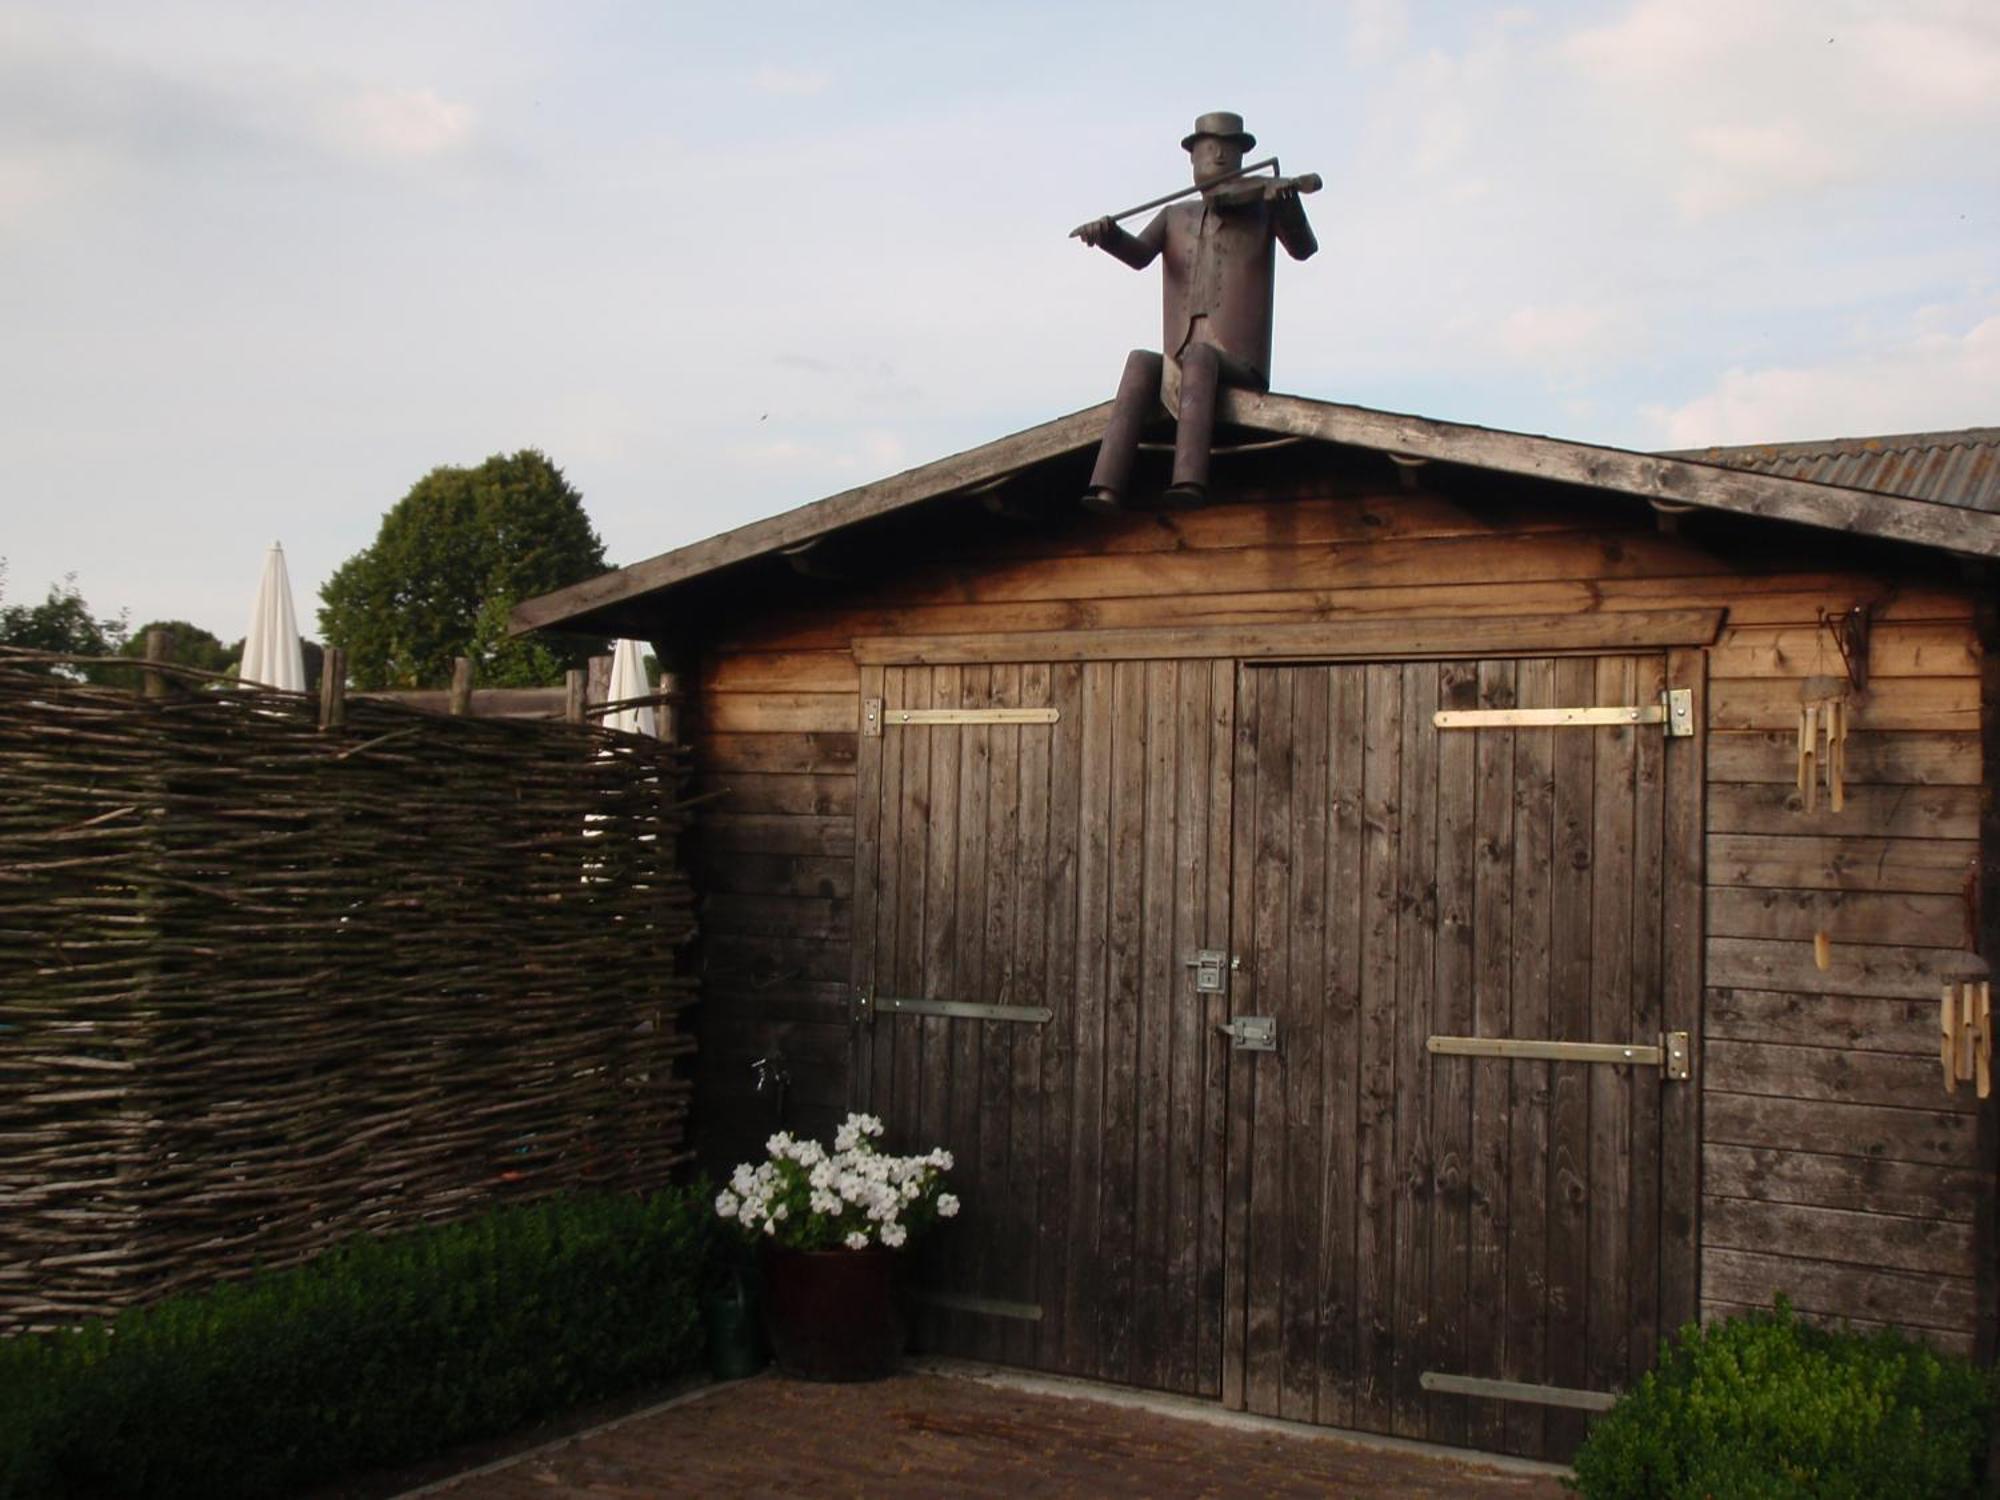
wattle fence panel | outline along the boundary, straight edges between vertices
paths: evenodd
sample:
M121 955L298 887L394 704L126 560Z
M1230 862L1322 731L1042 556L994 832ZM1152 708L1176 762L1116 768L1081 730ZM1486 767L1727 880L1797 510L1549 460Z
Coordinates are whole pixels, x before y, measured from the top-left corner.
M691 1036L679 1019L695 995L677 960L693 933L693 893L680 865L684 753L660 741L564 723L446 717L361 698L345 703L345 724L322 730L317 704L294 694L225 688L159 667L160 697L61 679L35 658L0 652L0 1333L74 1323L182 1288L300 1261L349 1236L462 1217L492 1204L584 1187L642 1190L666 1184L685 1160Z

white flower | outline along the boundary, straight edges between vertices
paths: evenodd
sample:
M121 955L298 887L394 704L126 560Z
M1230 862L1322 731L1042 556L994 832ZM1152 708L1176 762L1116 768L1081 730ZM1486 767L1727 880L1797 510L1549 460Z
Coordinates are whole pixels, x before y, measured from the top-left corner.
M755 1183L754 1171L749 1163L738 1165L732 1175L730 1185L732 1190L740 1197L749 1195Z
M771 1219L776 1220L782 1220L788 1217L789 1209L788 1204L780 1203L771 1210Z
M766 1144L767 1153L774 1157L782 1157L788 1152L794 1142L789 1133L781 1131L768 1138Z
M907 1240L907 1231L901 1223L891 1222L883 1225L880 1232L882 1243L889 1248L900 1248Z
M846 1247L852 1250L859 1250L867 1248L869 1244L869 1235L863 1231L856 1230L848 1234L845 1241Z
M741 1205L740 1197L734 1192L724 1190L715 1199L715 1211L719 1217L726 1219L735 1217Z
M775 1218L765 1220L765 1233L774 1235L776 1231L776 1220Z
M956 1216L960 1209L960 1201L952 1194L946 1193L940 1195L937 1201L937 1211L940 1217L948 1218Z

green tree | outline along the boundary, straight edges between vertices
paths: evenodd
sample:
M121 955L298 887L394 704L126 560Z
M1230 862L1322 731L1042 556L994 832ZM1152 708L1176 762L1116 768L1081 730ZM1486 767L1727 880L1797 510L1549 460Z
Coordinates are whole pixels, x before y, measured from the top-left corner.
M0 606L0 644L71 655L102 656L114 653L127 638L126 615L95 617L77 587L73 572L59 584L50 584L45 600L36 605L18 604ZM62 668L63 675L75 677L83 675L79 668ZM4 592L5 564L0 561L0 592Z
M221 673L233 670L238 657L213 633L184 620L150 621L132 631L119 653L133 658L145 658L146 638L154 629L167 630L171 639L167 660L201 670Z
M559 682L566 667L581 665L604 645L601 639L507 638L506 625L511 608L524 599L580 581L606 569L603 546L582 508L580 495L539 451L524 450L511 456L495 455L476 468L440 467L418 482L384 518L373 544L344 562L321 591L320 626L327 645L345 648L351 682L361 689L435 687L448 683L454 657L471 656L482 685L531 686Z

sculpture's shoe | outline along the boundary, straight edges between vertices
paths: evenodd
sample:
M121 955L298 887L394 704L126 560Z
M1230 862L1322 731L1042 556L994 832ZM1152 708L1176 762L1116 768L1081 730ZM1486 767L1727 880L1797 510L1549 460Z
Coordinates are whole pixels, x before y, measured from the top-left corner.
M1105 486L1094 486L1086 490L1081 497L1081 504L1088 509L1103 512L1112 512L1121 509L1121 499L1117 492Z
M1209 497L1206 485L1190 482L1175 483L1163 492L1162 499L1165 505L1178 508L1194 507L1206 504Z

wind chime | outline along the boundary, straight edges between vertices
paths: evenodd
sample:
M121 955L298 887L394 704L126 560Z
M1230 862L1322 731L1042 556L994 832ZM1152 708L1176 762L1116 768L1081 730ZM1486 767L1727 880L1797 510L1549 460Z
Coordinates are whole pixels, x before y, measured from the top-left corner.
M1942 994L1940 1047L1945 1091L1952 1094L1958 1082L1974 1082L1978 1099L1988 1098L1991 1090L1992 1025L1991 1020L1991 981L1982 979L1946 981Z
M1843 811L1849 719L1846 681L1828 676L1807 677L1801 691L1797 760L1797 782L1807 814L1816 812L1822 777L1825 784L1829 811Z
M1801 683L1797 747L1796 781L1804 813L1810 815L1818 811L1820 790L1824 783L1827 810L1836 813L1844 810L1851 694L1866 688L1870 614L1863 604L1836 618L1820 612L1814 647L1816 672ZM1823 928L1814 933L1815 967L1825 972L1832 967L1832 939ZM1824 672L1826 643L1830 636L1843 661L1844 674L1837 676Z
M1824 781L1829 812L1844 810L1851 695L1867 687L1870 611L1864 604L1835 617L1820 613L1815 642L1815 673L1801 684L1797 761L1797 784L1807 814L1817 811L1820 784ZM1841 658L1844 671L1839 677L1825 673L1825 645L1830 637Z

